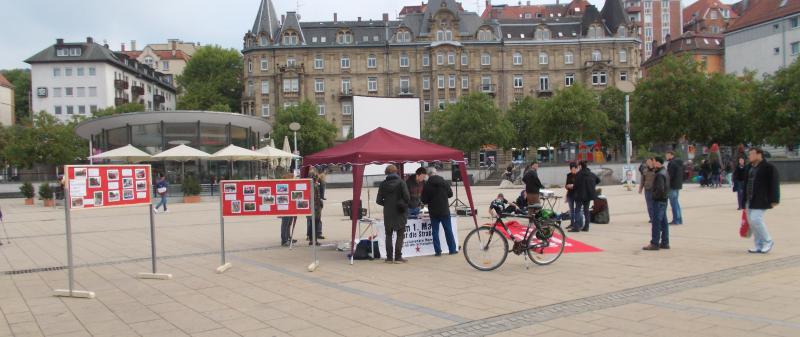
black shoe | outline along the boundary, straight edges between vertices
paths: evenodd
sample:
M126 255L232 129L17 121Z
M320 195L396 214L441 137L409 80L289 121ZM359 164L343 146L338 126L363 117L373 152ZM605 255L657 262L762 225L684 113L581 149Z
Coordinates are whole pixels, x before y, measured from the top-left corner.
M400 259L395 259L394 263L397 264L403 264L408 262L408 260L403 258L398 258Z
M442 253L440 252L437 253L436 252L434 256L437 256L438 257L442 255Z
M387 259L386 258L385 263L389 264L393 264L395 262L391 259Z
M319 235L318 234L317 239L323 239L324 241L325 237L323 235Z
M318 246L322 245L318 242L316 242L316 245ZM312 245L312 243L313 242L309 241L309 245Z
M662 244L658 246L660 247L658 248L663 249L668 249L666 250L670 249L670 248L669 244Z
M582 229L581 230L581 231L586 232L590 231L589 230L589 227L587 226Z
M657 251L661 248L658 245L650 244L649 245L642 248L642 250L649 251Z
M456 255L459 253L457 252L450 252L449 255Z

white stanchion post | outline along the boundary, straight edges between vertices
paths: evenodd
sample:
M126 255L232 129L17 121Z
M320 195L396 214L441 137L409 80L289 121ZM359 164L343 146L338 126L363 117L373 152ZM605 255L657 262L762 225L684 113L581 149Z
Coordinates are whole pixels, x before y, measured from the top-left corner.
M172 274L161 274L157 273L156 242L155 234L154 215L154 208L151 202L148 206L150 222L151 251L151 261L152 273L139 273L137 278L145 279L168 280L172 279Z
M232 267L232 265L226 262L225 247L225 236L224 211L223 206L224 195L221 190L220 195L220 244L221 262L220 266L215 271L220 274L223 273ZM224 186L221 183L220 186Z
M95 293L90 291L82 291L74 290L74 267L72 243L71 214L70 210L71 208L71 200L69 186L65 186L64 196L65 204L65 216L67 248L68 270L68 289L55 289L53 293L54 296L63 297L86 298L91 299L95 297ZM68 168L65 172L65 175L68 174ZM69 182L69 179L64 180Z

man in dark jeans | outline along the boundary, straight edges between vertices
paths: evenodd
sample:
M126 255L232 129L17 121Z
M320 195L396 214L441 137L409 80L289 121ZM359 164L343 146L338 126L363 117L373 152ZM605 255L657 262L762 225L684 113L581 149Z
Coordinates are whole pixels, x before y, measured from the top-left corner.
M666 158L668 162L667 170L669 181L669 204L672 210L672 221L668 224L673 225L683 225L681 207L679 201L679 193L682 188L683 182L684 167L682 161L674 156L674 152L669 150L666 154Z
M442 177L438 176L435 169L431 168L428 172L430 176L424 187L421 201L428 205L432 229L432 237L436 256L441 256L441 245L439 239L439 233L440 225L444 229L446 241L450 255L457 254L458 248L454 238L452 227L449 205L449 200L453 195L451 187Z
M545 188L539 179L537 169L538 171L539 166L538 162L533 162L530 166L529 170L525 173L522 180L523 180L527 194L527 204L530 205L534 204L538 204L540 200L540 189Z
M389 165L385 170L386 178L380 185L377 196L377 204L383 206L383 211L385 231L386 263L404 263L408 261L402 257L402 251L407 219L408 206L410 201L410 197L408 189L405 183L397 173L398 171L397 167L393 165ZM396 233L397 238L393 246L393 234Z
M659 156L655 158L654 166L657 173L652 187L653 213L654 217L651 227L651 243L643 248L643 250L650 251L655 251L661 249L669 249L669 229L666 212L669 192L669 180L667 170L663 165L665 160Z
M281 246L290 246L291 243L296 243L298 241L291 238L291 229L293 222L296 221L296 217L280 217L281 221L281 228L280 232L281 236Z
M421 167L416 170L415 174L411 176L406 180L406 184L410 194L410 201L408 209L408 218L417 218L419 214L421 205L421 196L423 188L427 173L427 169Z
M596 191L596 187L600 180L588 167L588 162L584 160L579 163L580 170L576 175L574 188L575 192L574 196L575 202L575 212L576 224L568 231L573 232L583 231L585 232L589 231L591 216L590 202L597 197Z
M765 224L763 218L767 210L776 207L780 202L780 195L779 174L777 169L763 157L763 151L759 148L751 148L748 154L750 163L750 167L744 187L748 221L755 241L755 247L749 250L750 253L767 253L772 250L774 243L768 232Z
M565 187L567 191L566 196L566 202L568 203L570 219L570 226L567 227L567 229L572 229L576 225L575 208L575 198L574 200L575 190L574 190L577 171L577 164L574 162L570 162L569 165L570 173L567 174L566 180Z

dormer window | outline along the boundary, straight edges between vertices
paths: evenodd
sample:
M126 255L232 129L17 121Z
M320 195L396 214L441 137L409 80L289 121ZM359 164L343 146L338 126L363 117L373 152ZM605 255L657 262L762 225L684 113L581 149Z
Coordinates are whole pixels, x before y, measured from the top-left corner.
M549 40L551 37L551 33L549 29L545 28L540 28L536 30L535 37L538 40Z
M292 46L298 45L299 38L297 33L293 31L288 31L284 33L283 38L283 45L287 45Z
M626 28L624 25L620 25L617 31L617 37L623 37L623 38L627 36Z
M81 54L81 49L79 48L70 48L70 56L80 56Z
M481 41L489 41L493 40L493 34L491 30L487 29L481 29L478 33L478 40Z
M268 40L267 36L263 35L261 37L260 35L259 44L261 46L267 46L268 44Z
M348 31L340 31L337 35L337 44L352 44L353 42L353 36L352 32Z
M601 51L598 49L594 49L592 53L592 61L600 61L602 57Z
M598 25L593 25L589 27L587 37L590 38L601 38L604 36L602 28Z
M410 31L402 30L397 32L396 37L397 42L404 43L412 42L411 41L411 35Z
M153 65L154 60L153 59L151 56L147 56L146 58L145 56L144 63L147 65L152 67Z
M451 30L440 30L436 32L436 40L439 41L452 41L453 39L453 34Z

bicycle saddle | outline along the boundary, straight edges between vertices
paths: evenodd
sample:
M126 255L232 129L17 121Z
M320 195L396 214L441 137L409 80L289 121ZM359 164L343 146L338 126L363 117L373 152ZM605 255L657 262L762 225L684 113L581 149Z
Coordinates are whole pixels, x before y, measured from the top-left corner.
M528 210L531 211L531 210L535 212L536 212L540 211L543 207L544 206L540 203L535 203L537 204L532 204L527 206Z

